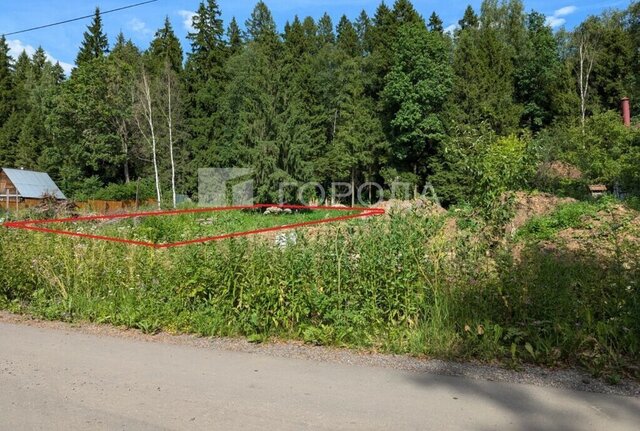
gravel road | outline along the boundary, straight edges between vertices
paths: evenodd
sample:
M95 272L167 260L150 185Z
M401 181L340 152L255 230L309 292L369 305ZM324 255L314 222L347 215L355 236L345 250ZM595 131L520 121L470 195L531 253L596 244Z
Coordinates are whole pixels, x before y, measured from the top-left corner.
M0 430L146 429L265 429L442 429L487 430L492 429L561 430L637 430L640 422L640 398L613 394L638 395L637 383L628 382L615 388L589 378L576 371L555 372L535 369L522 373L471 364L457 364L386 355L367 354L288 343L252 345L240 340L220 340L167 335L147 336L136 332L101 326L41 322L0 312Z

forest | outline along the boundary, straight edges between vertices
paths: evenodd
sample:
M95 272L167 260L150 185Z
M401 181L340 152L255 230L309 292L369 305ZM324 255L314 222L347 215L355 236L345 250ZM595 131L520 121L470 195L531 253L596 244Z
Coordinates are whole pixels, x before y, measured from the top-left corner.
M510 190L535 189L572 196L586 192L586 184L604 184L621 196L634 197L640 192L640 133L621 124L620 98L630 97L634 113L640 105L640 3L590 17L574 29L553 31L543 14L526 10L522 0L484 0L479 11L468 6L455 31L447 33L436 11L429 17L420 16L409 0L397 0L391 7L382 2L372 17L363 11L354 21L344 16L336 23L326 14L319 19L292 16L281 32L266 3L259 1L243 27L234 19L224 24L217 0L205 0L198 7L187 47L182 47L168 17L148 47L137 47L122 32L112 39L104 32L99 9L85 32L71 76L66 77L61 67L48 61L43 49L11 59L5 37L0 38L0 166L48 171L68 196L125 199L140 190L168 202L173 192L197 198L197 171L209 167L250 167L254 173L258 201L275 202L280 182L349 182L357 186L371 180L387 186L396 181L433 186L443 205L469 204L484 207ZM544 175L544 166L560 167L561 175Z

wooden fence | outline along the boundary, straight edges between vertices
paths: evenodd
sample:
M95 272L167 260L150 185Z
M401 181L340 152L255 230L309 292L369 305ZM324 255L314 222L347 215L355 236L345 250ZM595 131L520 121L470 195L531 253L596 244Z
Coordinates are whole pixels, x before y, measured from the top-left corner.
M157 202L153 199L142 201L129 200L121 201L93 200L74 202L79 212L87 213L112 214L126 212L132 212L142 208L154 207ZM9 212L20 211L40 205L43 201L39 199L20 199L14 195L7 198L3 196L1 203L1 210L9 210Z
M126 200L124 201L90 200L84 202L76 202L78 209L83 212L90 212L103 214L107 214L136 211L141 208L156 205L156 202L153 198L145 201Z

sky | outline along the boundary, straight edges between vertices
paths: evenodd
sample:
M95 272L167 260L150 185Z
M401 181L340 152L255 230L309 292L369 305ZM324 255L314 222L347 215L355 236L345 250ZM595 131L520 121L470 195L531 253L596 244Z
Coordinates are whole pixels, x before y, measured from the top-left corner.
M185 38L189 30L190 21L201 0L158 0L157 2L102 16L105 30L112 45L120 30L143 50L147 48L156 30L162 26L165 16L169 17L176 33L182 39L184 52L188 51L188 42ZM0 34L7 33L91 14L98 5L103 11L137 3L142 0L0 0ZM86 27L91 21L89 19L30 32L7 36L11 54L15 58L24 50L31 55L38 46L43 46L50 60L59 62L68 74L71 70ZM381 0L264 0L271 10L280 29L296 15L301 17L310 16L318 18L326 11L336 23L343 14L354 20L364 8L372 17ZM631 0L525 0L526 11L534 10L546 14L548 24L555 28L565 27L572 28L590 15L597 14L609 8L626 8ZM413 0L414 7L426 18L435 10L450 30L454 28L469 3L478 11L481 0ZM241 25L249 16L257 0L219 0L225 27L234 15ZM387 4L392 4L394 0L386 0Z

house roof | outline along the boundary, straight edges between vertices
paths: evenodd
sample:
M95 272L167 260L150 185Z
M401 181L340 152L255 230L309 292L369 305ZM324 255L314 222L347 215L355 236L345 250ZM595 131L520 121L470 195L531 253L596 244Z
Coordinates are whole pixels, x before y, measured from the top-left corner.
M45 194L53 195L58 199L66 199L66 197L50 177L47 173L17 169L3 168L2 170L13 184L17 190L18 194L24 198L42 198Z
M595 185L591 185L589 186L589 190L592 192L606 192L607 190L607 185L597 184Z

